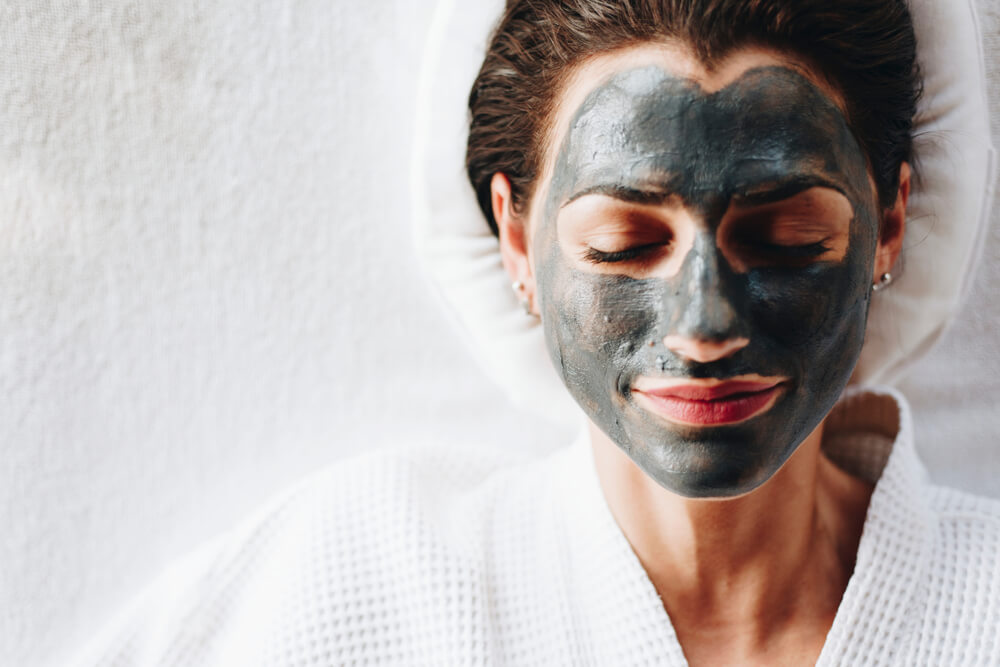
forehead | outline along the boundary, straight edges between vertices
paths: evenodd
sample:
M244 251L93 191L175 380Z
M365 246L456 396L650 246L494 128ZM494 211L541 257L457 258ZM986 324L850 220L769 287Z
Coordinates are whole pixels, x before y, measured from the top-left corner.
M738 50L709 71L684 49L658 43L600 56L581 65L566 82L551 124L539 195L551 185L569 186L566 182L550 184L558 161L562 167L555 176L564 181L568 174L579 178L620 180L626 175L640 185L644 176L663 178L663 171L683 167L689 182L702 170L708 187L719 188L721 177L763 179L801 166L816 171L842 171L847 167L837 150L857 147L839 105L839 95L801 64L782 54L760 50Z
M678 78L653 65L618 73L588 96L571 123L558 158L556 174L567 181L559 184L574 190L591 185L620 182L630 186L666 187L683 196L701 191L727 192L785 178L788 174L826 178L842 189L849 188L857 150L849 129L839 109L809 81L790 69L779 67L754 68L718 92L706 93L691 81Z
M600 54L587 59L573 68L559 92L548 134L549 153L560 143L573 117L588 95L614 75L625 71L653 66L680 79L686 80L706 93L713 93L734 82L749 70L771 66L785 67L807 77L841 108L845 106L839 93L801 61L790 55L775 50L758 47L748 47L735 50L709 68L697 58L691 50L682 44L673 42L651 42Z

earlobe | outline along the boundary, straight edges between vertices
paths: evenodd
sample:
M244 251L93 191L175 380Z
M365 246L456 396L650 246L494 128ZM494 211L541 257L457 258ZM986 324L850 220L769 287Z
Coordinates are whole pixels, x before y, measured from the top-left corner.
M530 240L527 228L522 219L514 210L511 185L509 180L505 174L498 172L493 175L491 182L491 199L493 215L497 224L502 262L505 269L509 275L516 294L526 311L532 314L537 314L535 306L535 285L529 251Z
M873 284L879 284L886 274L891 274L902 248L902 243L905 233L907 205L911 186L911 170L909 164L905 162L901 164L899 184L896 201L892 207L884 211L882 220L873 276Z

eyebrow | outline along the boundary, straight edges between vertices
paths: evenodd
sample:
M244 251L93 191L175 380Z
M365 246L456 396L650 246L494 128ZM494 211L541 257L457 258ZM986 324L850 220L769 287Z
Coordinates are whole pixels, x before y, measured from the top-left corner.
M767 182L763 185L750 185L736 188L731 199L735 199L742 205L757 206L785 200L815 187L832 189L847 197L844 188L828 179L814 174L804 174Z
M737 187L730 197L743 205L758 206L785 200L815 187L829 188L847 196L843 187L826 178L813 174L799 174L760 184L750 184ZM643 189L616 184L598 184L579 191L570 196L559 208L565 207L574 201L587 195L598 194L631 203L651 205L657 205L677 196L676 192L668 188Z
M631 203L655 205L660 204L673 197L677 196L675 192L669 189L642 189L615 184L598 184L584 189L573 194L564 202L560 208L564 207L576 200L588 195L599 194Z

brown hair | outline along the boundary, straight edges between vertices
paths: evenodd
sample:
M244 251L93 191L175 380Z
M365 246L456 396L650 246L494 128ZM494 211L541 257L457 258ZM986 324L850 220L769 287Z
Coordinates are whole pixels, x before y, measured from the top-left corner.
M544 154L547 126L556 104L556 97L572 67L590 56L644 42L671 39L683 41L707 67L737 48L755 44L797 54L834 85L845 98L847 121L867 156L881 206L888 209L895 201L901 162L911 160L913 118L921 89L912 21L905 0L510 0L491 38L484 62L469 97L471 120L466 156L467 173L492 231L498 233L490 202L490 180L497 171L510 178L514 208L520 212L532 194Z

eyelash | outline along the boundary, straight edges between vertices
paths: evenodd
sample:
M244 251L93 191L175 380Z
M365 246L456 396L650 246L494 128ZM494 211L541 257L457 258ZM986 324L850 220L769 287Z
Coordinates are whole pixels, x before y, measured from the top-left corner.
M589 262L594 264L615 263L628 261L639 258L651 250L665 244L647 244L618 251L606 252L590 247L588 247L584 253L584 259Z
M831 247L827 243L831 239L827 238L815 243L800 245L789 245L766 243L759 242L751 244L756 250L794 260L818 257L830 251ZM602 251L589 246L584 253L584 260L594 264L619 263L637 259L663 244L647 244L618 251Z

